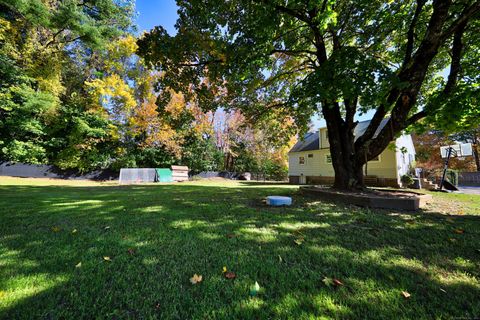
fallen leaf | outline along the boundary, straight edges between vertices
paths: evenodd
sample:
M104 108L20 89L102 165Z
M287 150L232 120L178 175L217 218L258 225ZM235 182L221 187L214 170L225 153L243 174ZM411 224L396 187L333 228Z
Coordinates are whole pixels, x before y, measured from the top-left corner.
M332 281L334 285L338 287L339 286L343 286L344 284L339 280L334 278Z
M440 291L444 293L447 293L447 291L442 288L440 288Z
M111 262L111 258L108 256L104 256L103 259L105 261Z
M190 280L191 283L194 284L200 283L202 280L202 275L200 275L194 274Z
M281 256L279 255L278 254L279 262L282 263L283 261L283 260Z
M110 226L106 226L105 225L104 230L109 230L110 228Z
M406 291L402 291L401 293L403 297L407 299L410 298L411 294Z
M303 244L303 243L305 239L302 237L300 237L294 240L295 245L296 244L299 245Z
M82 264L80 261L77 265L76 263L76 266L74 267L79 268L83 265Z
M452 238L447 239L451 242L456 242L457 240L453 238Z
M234 279L236 278L236 274L234 272L228 271L230 272L225 272L224 275L226 279Z
M130 255L134 255L135 253L135 249L131 248L130 248L127 250Z
M259 293L260 289L260 284L259 286L258 282L254 282L256 283L251 286L250 287L250 294L251 296L255 296Z
M61 228L57 226L54 226L50 229L54 232L58 232L61 231Z
M328 277L324 277L322 281L325 285L329 287L333 285L333 279Z
M459 228L458 228L454 230L455 233L460 234L464 234L465 231L463 229Z
M227 272L227 268L225 265L222 270L223 273L226 273Z
M73 229L72 231L72 235L73 234L77 233L77 229Z
M293 233L295 234L299 234L303 236L304 236L304 233L301 231L304 229L296 229L298 230L294 230Z

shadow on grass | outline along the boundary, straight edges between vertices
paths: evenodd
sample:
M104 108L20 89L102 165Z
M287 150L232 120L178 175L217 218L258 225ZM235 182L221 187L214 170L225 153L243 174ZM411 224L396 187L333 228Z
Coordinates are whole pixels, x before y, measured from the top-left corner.
M1 224L0 229L0 290L4 299L0 304L0 318L150 318L304 318L322 316L340 318L421 318L479 316L479 236L480 216L463 217L452 221L438 213L412 213L367 210L352 206L320 202L313 197L298 195L296 189L241 181L234 187L187 185L124 186L114 187L50 187L10 186L0 187ZM286 208L269 208L261 204L261 198L273 194L294 196L294 206ZM257 280L264 290L258 297L249 297L249 288ZM237 278L231 281L223 279L222 266L237 273ZM325 284L324 278L339 278L345 285L336 288ZM203 282L194 286L188 282L193 273L203 274ZM400 295L407 290L412 296L407 300Z

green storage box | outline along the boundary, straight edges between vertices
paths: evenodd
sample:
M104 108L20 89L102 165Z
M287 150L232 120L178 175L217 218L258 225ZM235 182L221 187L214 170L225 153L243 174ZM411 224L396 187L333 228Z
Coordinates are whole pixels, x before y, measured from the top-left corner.
M157 182L173 182L172 174L172 170L169 168L158 168L156 169L157 177Z

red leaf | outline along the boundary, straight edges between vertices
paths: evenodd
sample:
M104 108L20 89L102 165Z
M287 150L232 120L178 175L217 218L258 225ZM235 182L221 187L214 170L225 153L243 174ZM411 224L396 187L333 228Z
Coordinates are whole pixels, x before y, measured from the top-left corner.
M334 278L332 281L335 286L343 286L344 284L339 280Z
M236 274L233 272L225 272L224 275L226 279L234 279L236 278Z

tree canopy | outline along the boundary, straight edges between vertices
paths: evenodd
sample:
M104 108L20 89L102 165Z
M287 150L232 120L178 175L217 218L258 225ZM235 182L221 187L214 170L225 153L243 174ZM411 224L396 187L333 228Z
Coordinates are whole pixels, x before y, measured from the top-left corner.
M172 88L179 91L195 93L204 108L215 108L219 106L241 110L248 117L262 118L270 114L293 116L297 128L305 129L309 119L318 111L326 118L335 175L335 186L341 188L363 187L362 165L382 152L401 131L425 117L444 125L453 123L466 127L478 120L478 85L479 23L480 1L467 0L417 1L372 1L326 0L322 1L278 0L253 1L249 0L178 0L179 12L176 35L171 36L161 27L157 27L139 39L139 53L149 65L161 71L164 75L159 82L159 88ZM354 116L374 108L375 113L369 126L361 137L353 137L355 125ZM388 117L387 125L382 129L379 124Z
M0 161L53 164L63 169L86 171L108 168L116 170L122 167L162 167L178 164L188 165L193 171L217 170L246 171L261 171L282 178L286 175L285 151L290 142L272 145L273 135L264 132L278 132L264 128L287 128L282 124L291 122L290 118L267 118L255 128L240 112L236 118L223 109L206 111L201 108L199 99L193 94L171 88L155 88L154 83L163 77L163 73L149 70L142 59L135 54L138 48L134 22L134 0L78 0L58 1L36 0L0 0ZM222 134L226 127L235 127L238 133ZM260 145L269 147L265 154L258 152ZM226 126L218 125L223 118L231 119Z

